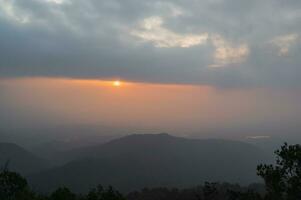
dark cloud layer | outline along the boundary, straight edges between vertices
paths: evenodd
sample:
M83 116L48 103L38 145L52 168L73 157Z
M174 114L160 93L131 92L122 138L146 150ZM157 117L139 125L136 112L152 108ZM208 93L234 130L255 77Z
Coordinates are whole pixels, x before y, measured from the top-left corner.
M214 85L220 87L263 86L274 87L299 87L301 83L299 77L301 73L301 53L300 42L301 2L296 0L280 1L269 0L265 1L215 0L198 1L190 0L165 1L117 0L104 1L92 0L16 0L12 1L0 0L0 77L42 76L80 78L93 78L106 79L116 77L132 81L185 83Z

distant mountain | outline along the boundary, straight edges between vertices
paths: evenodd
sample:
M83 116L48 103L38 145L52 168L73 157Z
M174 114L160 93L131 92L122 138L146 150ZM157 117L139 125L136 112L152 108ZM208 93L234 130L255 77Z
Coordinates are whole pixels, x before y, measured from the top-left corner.
M3 168L8 161L8 168L11 170L16 171L22 174L23 175L27 175L32 173L36 173L40 171L44 170L49 167L48 166L47 162L39 158L23 148L15 144L11 143L0 143L0 167Z
M259 181L256 175L256 167L258 163L267 162L268 158L265 153L253 145L241 142L211 139L207 140L188 139L171 136L167 134L147 135L132 135L117 139L102 145L77 150L71 154L75 160L63 166L48 170L31 177L31 181L34 187L43 191L48 191L53 189L60 185L64 185L73 189L74 191L83 192L98 184L111 185L122 191L127 191L147 187L170 186L185 187L200 184L206 181L225 181L245 184Z
M59 166L67 163L68 162L80 157L81 153L80 152L90 148L91 147L103 144L109 141L113 138L118 138L118 136L112 135L114 136L102 135L101 136L95 137L96 136L91 136L92 138L88 140L89 136L81 137L73 137L75 138L70 137L69 139L52 140L45 142L37 144L31 147L30 150L40 157L45 159L51 163L52 165Z

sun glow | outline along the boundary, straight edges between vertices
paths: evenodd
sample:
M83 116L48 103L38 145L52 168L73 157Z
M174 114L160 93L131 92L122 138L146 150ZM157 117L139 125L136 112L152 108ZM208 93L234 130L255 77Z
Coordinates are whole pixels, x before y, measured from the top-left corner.
M121 84L121 82L117 80L113 82L113 84L115 87L119 87Z

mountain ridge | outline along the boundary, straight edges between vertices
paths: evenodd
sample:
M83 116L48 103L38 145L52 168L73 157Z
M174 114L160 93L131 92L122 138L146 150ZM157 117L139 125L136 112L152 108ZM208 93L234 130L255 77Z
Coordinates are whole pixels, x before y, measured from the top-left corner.
M31 177L32 184L43 191L48 191L58 186L66 185L76 191L83 192L89 188L98 184L113 185L122 191L128 191L147 187L170 186L185 187L199 184L205 181L225 181L246 184L259 181L256 175L256 166L267 159L263 152L254 146L243 142L211 139L205 140L183 138L171 136L167 134L137 134L123 137L89 149L85 149L85 152L76 159L60 167L58 167L42 172ZM85 183L84 186L80 183Z
M20 146L14 143L6 142L1 142L0 145L0 164L2 168L6 163L9 163L7 167L11 170L16 171L24 175L28 175L32 173L36 173L37 171L41 171L48 168L48 162L46 161Z

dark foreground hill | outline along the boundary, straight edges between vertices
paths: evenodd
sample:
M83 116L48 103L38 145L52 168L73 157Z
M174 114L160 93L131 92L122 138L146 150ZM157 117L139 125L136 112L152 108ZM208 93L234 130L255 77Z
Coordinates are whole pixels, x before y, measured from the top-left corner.
M84 192L90 188L98 184L109 185L113 185L118 189L122 191L128 191L148 187L168 186L185 187L196 185L205 181L223 181L246 184L260 180L256 176L256 166L260 163L267 162L268 158L261 150L252 145L240 142L221 140L201 140L180 138L171 136L167 134L160 134L156 135L133 135L114 140L103 145L78 150L72 155L77 159L63 166L48 170L31 177L30 180L34 188L43 191L49 191L63 185L70 187L73 191Z
M1 168L5 166L8 161L8 168L11 170L16 171L24 175L28 175L29 174L39 172L37 171L45 170L48 166L47 162L39 158L28 151L17 145L12 143L0 143L0 166Z

